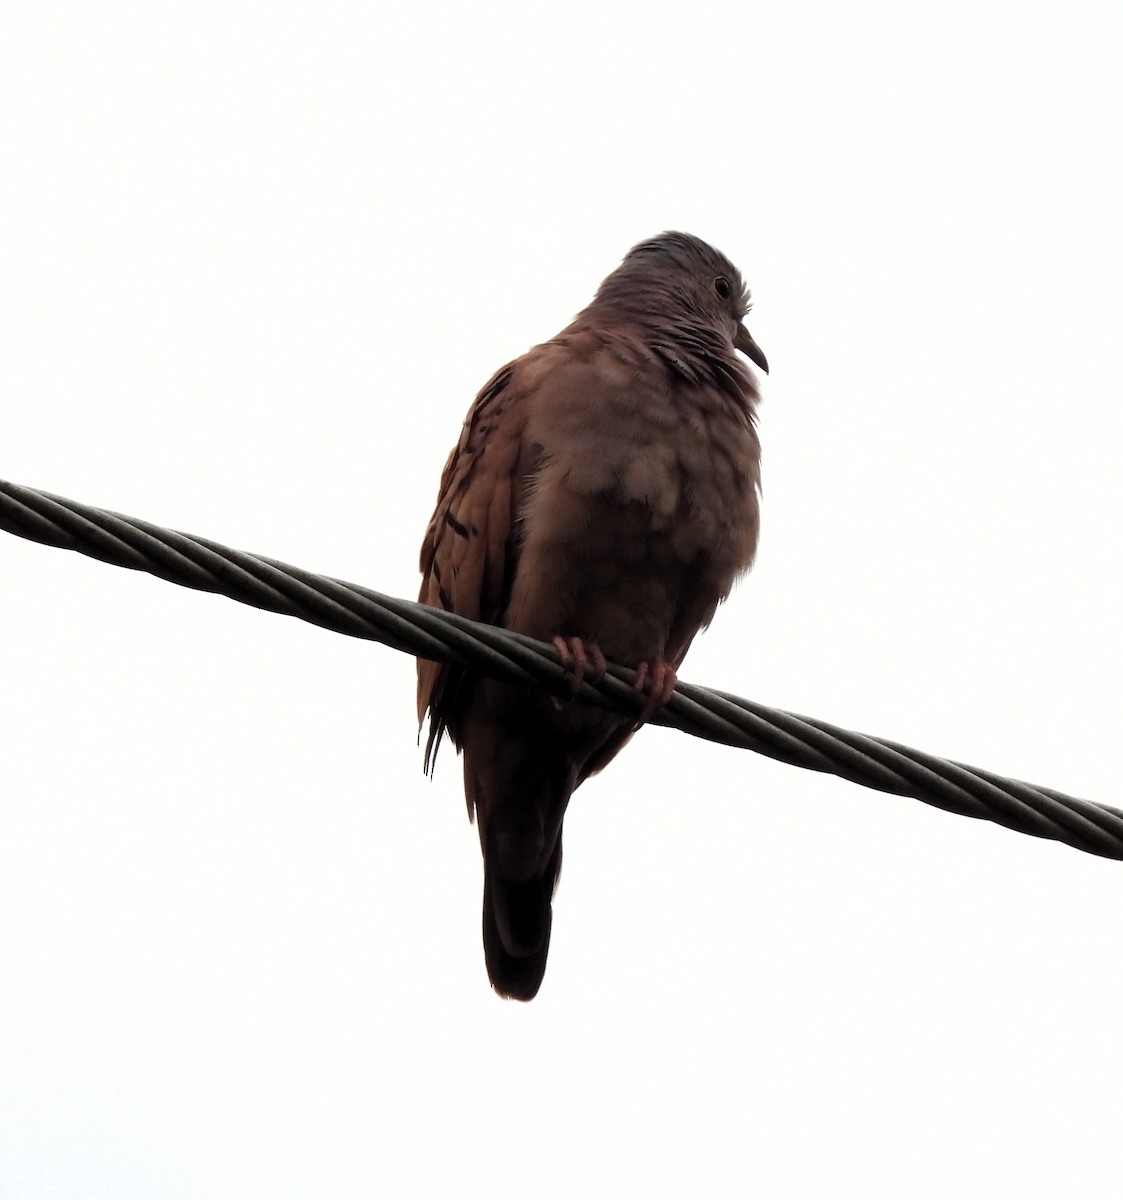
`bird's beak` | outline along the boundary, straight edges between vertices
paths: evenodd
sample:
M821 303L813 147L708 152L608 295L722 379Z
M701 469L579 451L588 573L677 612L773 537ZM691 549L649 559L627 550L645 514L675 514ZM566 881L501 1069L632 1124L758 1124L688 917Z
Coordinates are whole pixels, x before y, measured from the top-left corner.
M743 323L738 322L734 339L734 346L743 353L767 375L769 369L766 357Z

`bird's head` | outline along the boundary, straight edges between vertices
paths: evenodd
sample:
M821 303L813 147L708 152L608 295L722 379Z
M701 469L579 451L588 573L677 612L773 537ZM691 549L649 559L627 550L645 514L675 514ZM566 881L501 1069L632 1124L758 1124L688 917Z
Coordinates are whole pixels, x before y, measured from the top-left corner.
M766 374L769 368L766 357L745 326L744 319L751 307L751 295L739 272L729 259L707 243L691 234L669 231L635 246L602 287L602 294L630 289L633 301L642 303L645 291L656 291L671 298L693 316L701 316L727 333L733 345Z

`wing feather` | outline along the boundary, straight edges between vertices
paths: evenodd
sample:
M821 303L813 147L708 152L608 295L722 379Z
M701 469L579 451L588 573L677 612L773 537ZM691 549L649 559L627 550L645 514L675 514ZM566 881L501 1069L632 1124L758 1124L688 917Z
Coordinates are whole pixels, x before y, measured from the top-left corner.
M517 518L528 471L523 394L513 381L516 371L513 363L499 371L478 395L467 417L459 441L444 468L437 504L426 532L421 553L421 602L476 620L498 624L505 609L517 559ZM418 721L422 723L428 713L430 724L426 750L426 768L430 769L445 731L456 741L455 716L464 681L464 671L453 665L418 659Z

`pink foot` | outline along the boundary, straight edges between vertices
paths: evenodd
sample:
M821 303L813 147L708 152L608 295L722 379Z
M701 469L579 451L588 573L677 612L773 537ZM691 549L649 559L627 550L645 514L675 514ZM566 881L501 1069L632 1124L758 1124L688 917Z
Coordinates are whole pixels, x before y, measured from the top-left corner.
M633 687L639 693L647 692L647 700L638 722L639 726L648 721L658 709L668 702L677 684L677 674L674 668L660 658L643 661L637 665Z
M594 643L585 641L578 637L565 638L559 635L554 637L552 641L563 667L572 674L572 691L574 695L578 693L587 676L590 683L596 683L606 672L606 660L600 648Z

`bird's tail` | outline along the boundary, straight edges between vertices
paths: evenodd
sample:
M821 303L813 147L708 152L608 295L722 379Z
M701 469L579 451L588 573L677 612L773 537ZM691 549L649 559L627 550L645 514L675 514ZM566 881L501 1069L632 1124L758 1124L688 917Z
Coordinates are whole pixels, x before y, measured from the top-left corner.
M554 850L544 871L523 881L505 877L493 847L484 847L483 937L486 964L491 984L501 996L529 1002L538 992L545 972L552 922L552 899L561 867L562 846L560 829Z

